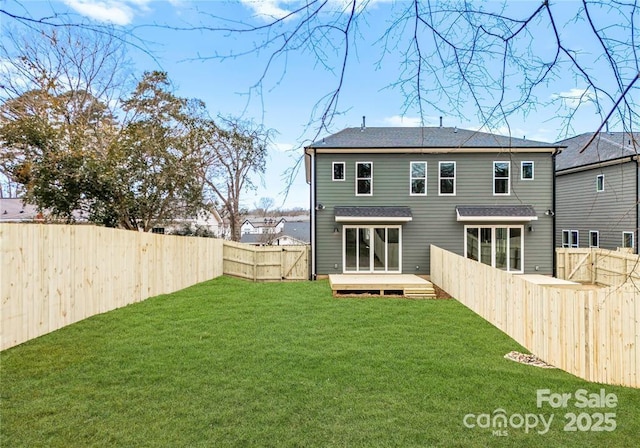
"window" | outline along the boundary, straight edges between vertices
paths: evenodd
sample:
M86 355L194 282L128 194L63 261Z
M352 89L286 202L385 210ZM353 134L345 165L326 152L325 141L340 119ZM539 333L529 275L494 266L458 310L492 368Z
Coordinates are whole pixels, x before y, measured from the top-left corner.
M372 162L356 162L356 195L372 195Z
M604 174L600 174L602 175L598 175L596 179L596 191L599 192L603 192L604 190Z
M465 250L466 257L499 269L514 272L523 272L523 226L465 226Z
M456 162L439 162L439 195L456 195Z
M494 195L510 195L510 162L497 161L493 163L493 181L494 185L493 192Z
M521 163L521 180L533 180L534 178L534 162L530 161L524 161L522 162Z
M401 272L401 226L345 226L343 234L343 272Z
M157 234L164 234L165 232L165 228L161 227L156 227L152 228L152 233Z
M625 248L631 248L633 249L635 247L634 242L634 232L630 232L626 231L622 233L622 247Z
M562 230L562 247L567 248L579 248L579 232L576 230Z
M345 179L345 162L333 162L332 167L332 180L335 181L344 181Z
M426 181L427 171L427 162L410 162L410 195L426 195L427 193Z
M594 248L598 248L599 246L599 232L597 231L590 231L589 234L589 241L590 247Z

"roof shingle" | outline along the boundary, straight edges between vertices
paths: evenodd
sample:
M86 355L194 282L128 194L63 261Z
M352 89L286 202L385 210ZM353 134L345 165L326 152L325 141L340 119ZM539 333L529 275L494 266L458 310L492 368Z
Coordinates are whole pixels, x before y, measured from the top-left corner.
M518 147L555 148L559 144L554 144L499 135L477 131L446 127L367 127L365 128L347 128L311 144L310 148L464 148L507 148Z
M561 171L567 169L591 165L601 162L614 160L637 155L640 148L640 135L622 132L604 133L598 134L594 140L584 152L580 152L584 147L593 135L593 133L587 133L557 142L566 147L556 158L556 171Z
M385 218L412 218L411 210L409 207L401 206L338 206L334 207L335 217L351 217L374 218L378 217Z

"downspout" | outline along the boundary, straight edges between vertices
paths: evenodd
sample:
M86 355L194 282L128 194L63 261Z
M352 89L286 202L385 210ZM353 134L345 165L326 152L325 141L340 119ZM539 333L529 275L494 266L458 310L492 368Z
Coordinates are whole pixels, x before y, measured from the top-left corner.
M556 247L557 243L556 230L556 160L557 154L560 152L557 148L552 155L552 171L553 175L552 184L552 193L553 191L552 200L552 227L553 231L552 238L552 251L553 255L552 262L552 270L553 276L557 276L557 256Z
M316 180L316 148L313 148L313 154L310 154L310 166L311 174L310 179L311 183L310 194L311 198L310 202L311 208L311 249L312 253L311 260L311 280L316 280L317 277L316 272L316 264L317 260L316 249Z
M640 160L638 156L634 156L631 160L635 159L636 163L636 222L635 253L640 255L640 242L638 241L640 238Z

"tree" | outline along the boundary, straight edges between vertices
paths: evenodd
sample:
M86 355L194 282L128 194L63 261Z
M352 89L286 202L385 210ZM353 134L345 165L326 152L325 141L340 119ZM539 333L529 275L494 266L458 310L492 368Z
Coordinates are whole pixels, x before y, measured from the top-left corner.
M128 75L128 63L122 43L108 34L73 27L61 28L42 26L19 31L8 26L3 28L0 46L0 98L3 102L0 119L5 141L0 146L0 184L9 196L15 196L19 189L16 185L24 185L28 189L22 192L32 199L34 192L45 186L46 176L52 172L44 167L66 167L69 171L66 176L67 193L71 195L64 199L58 194L41 203L68 201L61 215L70 220L68 208L78 206L68 182L73 180L73 171L82 160L94 153L103 153L113 135L114 116L109 107L120 94ZM37 176L31 176L33 183L29 185L15 181L16 169L25 176L30 166L26 158L43 162L37 166L44 170ZM20 129L27 131L21 137Z
M7 101L0 109L0 142L2 149L2 165L12 180L22 185L26 199L44 209L49 209L56 216L69 222L74 220L74 211L87 210L87 193L92 187L93 178L90 168L105 154L102 145L108 135L114 136L113 118L104 104L84 91L78 92L70 91L56 96L42 91L30 91L15 99Z
M241 195L244 190L254 188L250 174L264 174L267 150L271 140L271 131L250 122L227 118L221 120L223 127L216 125L212 120L207 121L206 148L202 174L206 190L211 198L221 205L223 217L228 218L230 225L230 236L232 240L239 241L241 237L241 224L242 210L240 204Z
M56 96L42 91L31 91L3 105L0 138L11 176L25 187L27 199L69 222L74 220L74 211L85 210L93 222L127 229L150 231L153 227L175 217L196 214L202 205L203 182L200 173L202 162L201 147L193 145L193 136L199 132L197 126L204 109L203 102L176 97L170 92L167 74L162 72L145 73L135 90L122 104L122 110L128 115L123 123L117 123L104 104L84 92L69 91Z
M334 80L332 89L318 93L318 102L310 120L315 126L316 135L328 131L335 116L343 110L339 102L342 91L360 80L354 77L358 45L378 48L380 56L376 68L391 64L397 67L397 80L387 87L397 89L405 99L402 113L418 113L424 124L430 111L466 119L465 104L473 104L479 123L492 128L508 125L515 115L525 116L540 105L554 104L563 121L557 137L571 134L576 114L589 105L595 105L600 120L629 131L638 125L638 109L640 66L638 47L640 23L640 6L636 0L564 2L541 0L536 2L398 1L390 5L389 21L376 33L368 30L369 13L379 6L377 2L351 0L339 3L316 0L284 5L271 16L256 14L257 19L231 26L222 19L217 23L208 15L198 30L207 29L214 33L234 34L252 37L250 44L229 54L214 54L211 58L235 58L258 52L268 55L253 87L258 94L273 87L266 84L271 71L300 57L310 58ZM561 78L574 78L576 87L569 95L557 95L549 99L548 86ZM286 74L281 75L276 78L279 85Z
M147 72L130 97L123 102L123 110L130 114L117 139L110 147L102 171L98 173L99 181L94 184L97 188L91 193L94 200L93 216L97 220L126 229L149 231L154 227L173 218L195 215L203 205L203 184L200 175L202 159L201 147L193 145L193 134L198 132L199 116L204 113L204 104L200 101L177 97L169 91L170 84L166 72Z
M258 202L259 203L254 203L254 209L255 213L259 214L263 217L269 216L269 212L272 208L275 202L273 198L267 197L261 197Z

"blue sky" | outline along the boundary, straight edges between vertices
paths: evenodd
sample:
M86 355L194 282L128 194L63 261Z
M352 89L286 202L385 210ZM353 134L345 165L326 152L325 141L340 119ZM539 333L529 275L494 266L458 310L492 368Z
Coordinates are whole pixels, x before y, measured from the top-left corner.
M292 0L199 1L191 0L95 0L25 1L20 4L12 0L0 1L0 7L18 13L24 8L32 17L42 17L52 10L80 15L99 23L109 23L128 28L147 42L156 59L131 50L138 71L165 69L177 88L176 93L184 97L196 97L205 101L212 115L240 116L258 121L277 131L270 154L263 186L258 180L258 191L245 193L243 204L250 207L262 197L274 198L276 206L308 207L308 188L304 180L304 173L301 169L285 202L282 192L284 188L283 172L300 157L303 151L289 152L316 138L317 128L308 125L317 100L336 86L336 73L324 68L310 52L297 52L276 60L264 80L262 91L251 89L262 75L269 52L252 52L242 57L219 59L211 56L236 53L251 49L254 42L247 34L214 33L209 31L175 31L163 26L186 27L215 23L214 16L227 19L226 24L242 22L260 26L266 22L268 16L282 16L300 3ZM364 115L368 126L413 126L421 124L416 108L406 108L405 98L398 88L388 88L399 78L402 47L389 52L380 63L381 46L373 44L393 18L394 6L390 1L377 0L369 3L366 14L358 23L358 38L351 49L352 55L338 105L341 114L334 117L330 131L335 132L345 127L359 126ZM558 103L543 105L561 97L565 104L571 105L576 95L584 92L585 86L568 73L538 90L538 107L526 116L514 115L509 120L511 135L534 140L555 141L562 137L563 122L555 117ZM596 130L601 120L593 105L585 104L572 123L575 134ZM595 59L599 55L590 53L593 44L568 23L561 30L568 43ZM465 119L444 114L444 125L478 129L480 124L471 105L459 112ZM567 20L580 4L574 0L554 3L559 16ZM425 126L437 126L442 113L428 108L424 110ZM534 51L543 52L550 43L547 30L541 29ZM509 6L525 12L535 10L540 2L514 1ZM335 10L345 6L343 0L329 0ZM496 126L492 132L507 133L507 126ZM329 48L325 48L330 57L335 57ZM594 75L599 73L594 63Z

